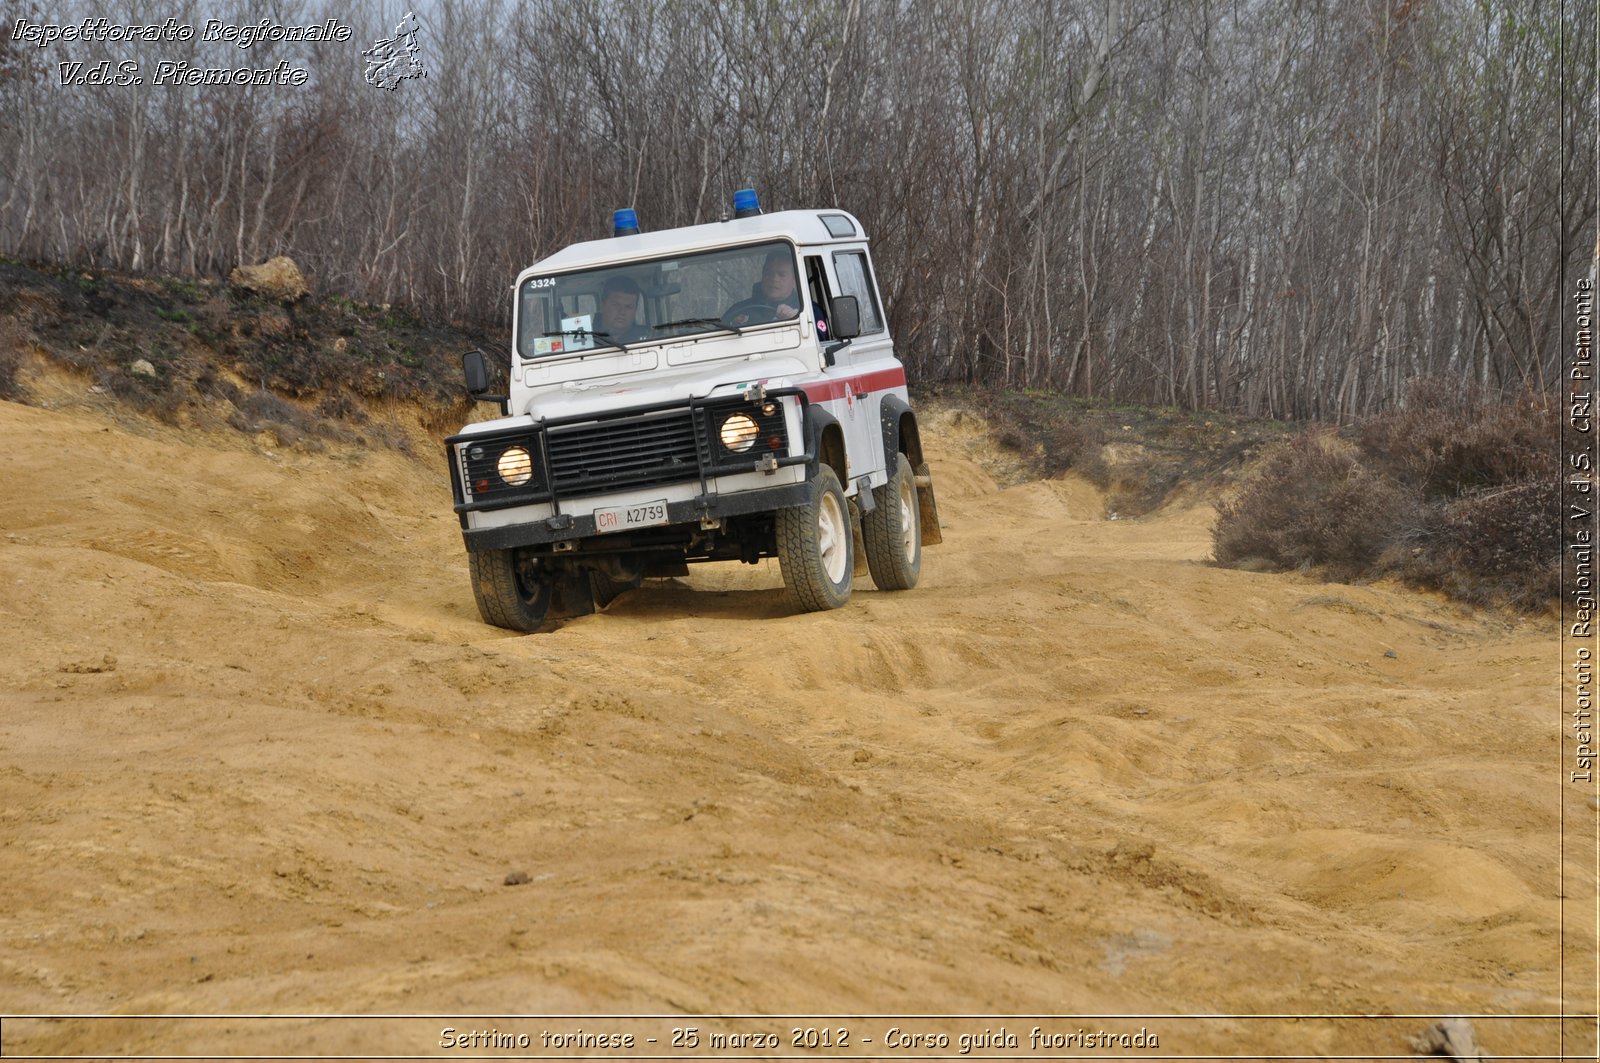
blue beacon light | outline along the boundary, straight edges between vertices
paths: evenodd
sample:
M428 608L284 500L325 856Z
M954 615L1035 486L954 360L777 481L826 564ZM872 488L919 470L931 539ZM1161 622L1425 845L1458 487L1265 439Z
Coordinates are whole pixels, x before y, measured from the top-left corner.
M613 220L613 235L617 237L632 235L638 235L640 231L635 210L631 208L622 208L614 211Z
M752 188L737 190L734 195L734 218L742 218L759 215L761 210L756 190Z

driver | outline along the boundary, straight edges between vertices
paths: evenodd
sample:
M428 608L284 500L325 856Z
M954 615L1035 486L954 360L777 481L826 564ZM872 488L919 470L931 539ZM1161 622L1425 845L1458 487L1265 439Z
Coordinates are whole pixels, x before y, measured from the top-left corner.
M724 313L723 319L736 327L795 317L799 314L801 301L796 288L796 280L793 258L788 251L779 249L769 253L766 258L761 278L753 287L751 297L736 303Z
M642 293L637 283L626 277L621 276L610 279L605 285L599 303L595 331L595 335L621 343L636 342L650 338L650 331L636 324L637 307Z

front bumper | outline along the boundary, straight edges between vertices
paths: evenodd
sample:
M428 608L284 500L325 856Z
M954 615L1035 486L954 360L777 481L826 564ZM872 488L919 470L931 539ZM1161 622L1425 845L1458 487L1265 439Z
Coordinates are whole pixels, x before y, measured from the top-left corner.
M808 468L817 460L805 429L807 400L800 388L619 409L598 415L534 421L446 439L457 511L469 552L596 538L622 546L629 536L623 532L597 533L594 509L666 497L668 527L775 510L808 502L811 490L805 479L796 480L797 467ZM759 424L758 438L771 437L772 450L736 452L716 444L719 419L735 412L746 413ZM492 473L500 454L518 450L516 487ZM763 485L764 474L780 473L778 483Z
M809 480L796 483L727 494L702 495L688 501L668 503L668 525L678 525L775 510L809 503L814 488ZM593 515L563 513L532 522L482 529L464 529L463 535L468 551L478 551L544 544L599 536ZM606 534L603 539L622 545L629 543L628 532Z

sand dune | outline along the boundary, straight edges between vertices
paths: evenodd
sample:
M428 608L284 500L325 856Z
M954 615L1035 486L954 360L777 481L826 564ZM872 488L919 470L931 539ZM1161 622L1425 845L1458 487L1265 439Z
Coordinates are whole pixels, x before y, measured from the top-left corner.
M0 405L0 608L7 650L0 666L0 807L4 811L0 1010L10 1013L430 1013L1543 1014L1559 1012L1557 665L1551 624L1475 613L1400 588L1341 586L1209 567L1209 509L1192 501L1139 520L1107 520L1097 490L1074 479L998 488L981 467L928 431L946 533L915 592L883 595L864 580L848 608L829 614L789 615L775 564L710 567L627 594L607 611L525 638L482 625L474 607L440 453L264 453L239 437L196 437L79 411ZM309 1022L219 1027L131 1021L7 1024L6 1049L31 1052L344 1051L402 1030ZM1423 1022L1168 1022L1163 1052L1401 1054ZM1479 1022L1490 1052L1555 1053L1555 1022ZM1593 882L1568 884L1568 951L1592 954ZM1593 1029L1572 1025L1567 1048L1593 1054Z

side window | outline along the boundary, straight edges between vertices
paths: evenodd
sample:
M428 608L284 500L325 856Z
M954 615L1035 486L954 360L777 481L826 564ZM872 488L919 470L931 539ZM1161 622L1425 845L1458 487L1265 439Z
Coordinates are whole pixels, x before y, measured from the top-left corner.
M831 309L831 294L823 265L823 259L818 256L805 256L805 271L813 308L818 339L825 341L830 338L828 325Z
M880 331L884 328L876 299L875 290L865 252L857 251L841 251L834 254L834 264L842 295L852 295L857 297L860 314L861 333L865 335Z

